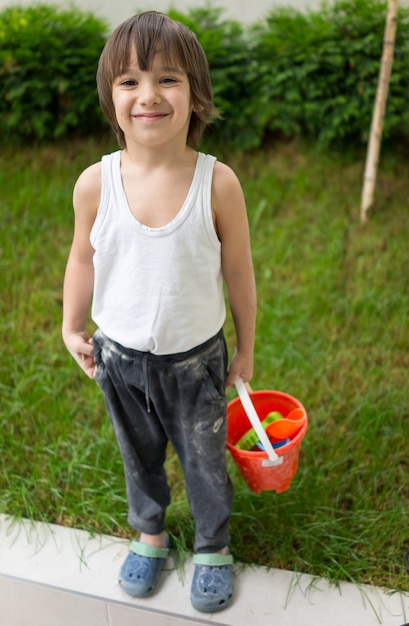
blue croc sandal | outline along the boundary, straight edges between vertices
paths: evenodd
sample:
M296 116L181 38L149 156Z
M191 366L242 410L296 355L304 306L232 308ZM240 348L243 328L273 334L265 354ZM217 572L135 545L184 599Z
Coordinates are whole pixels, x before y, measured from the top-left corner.
M135 597L144 597L148 596L153 592L158 580L161 571L169 553L169 540L167 537L167 548L157 548L134 540L131 545L130 551L121 568L119 575L119 583L124 591L128 594Z
M232 601L234 584L233 577L233 557L229 554L225 555L218 553L212 553L208 554L198 554L194 555L193 560L195 567L191 590L191 602L193 607L197 610L203 612L214 612L222 610L228 606Z

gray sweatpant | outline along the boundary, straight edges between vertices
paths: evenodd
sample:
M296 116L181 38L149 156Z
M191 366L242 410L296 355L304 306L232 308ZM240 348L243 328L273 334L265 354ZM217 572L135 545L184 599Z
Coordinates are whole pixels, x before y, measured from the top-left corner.
M99 330L94 334L94 348L97 367L96 382L101 387L123 460L129 509L128 522L134 529L150 534L158 534L164 530L166 509L170 502L170 492L164 467L167 443L171 442L182 465L190 508L195 522L194 552L216 552L230 543L228 528L233 497L233 490L226 468L226 409L225 382L227 367L227 349L222 331L203 344L187 352L162 356L126 348L112 341Z

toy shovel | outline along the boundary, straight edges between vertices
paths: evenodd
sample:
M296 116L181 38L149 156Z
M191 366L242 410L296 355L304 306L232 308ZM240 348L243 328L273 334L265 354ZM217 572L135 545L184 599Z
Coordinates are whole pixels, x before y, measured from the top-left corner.
M267 426L266 431L268 437L273 437L276 439L291 439L299 432L306 418L306 412L300 408L295 408L286 417L273 422Z

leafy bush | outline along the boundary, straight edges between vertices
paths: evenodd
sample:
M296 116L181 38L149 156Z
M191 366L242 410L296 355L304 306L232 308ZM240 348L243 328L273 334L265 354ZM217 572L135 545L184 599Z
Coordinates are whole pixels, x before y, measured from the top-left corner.
M256 41L255 53L260 69L262 96L268 117L267 128L289 134L306 134L325 145L338 140L367 140L377 88L386 16L386 3L379 0L339 0L331 6L324 2L321 11L303 13L290 8L277 8L268 15L265 22L253 27L253 36ZM396 50L384 129L385 136L409 130L408 102L409 34L409 10L400 9L396 41Z
M7 8L0 13L0 128L3 135L47 140L61 136L72 130L86 133L101 125L102 119L99 108L95 82L95 72L99 56L106 39L107 24L89 14L76 10L62 11L52 5L35 5L27 8L17 7Z
M209 139L224 145L244 149L260 146L267 131L288 135L301 134L325 146L346 141L354 145L367 141L377 87L383 43L387 3L382 0L336 0L333 4L323 3L320 11L301 11L286 7L276 7L259 23L247 28L234 20L222 18L223 10L215 7L194 8L182 13L172 9L167 14L189 26L198 36L208 57L216 104L223 117L206 132ZM107 24L79 10L62 11L50 5L35 5L28 8L9 8L0 13L0 136L10 135L47 140L61 136L73 130L84 135L101 128L104 123L99 107L95 82L95 73L100 53L106 40ZM395 48L395 55L383 134L391 138L409 134L409 8L400 8Z

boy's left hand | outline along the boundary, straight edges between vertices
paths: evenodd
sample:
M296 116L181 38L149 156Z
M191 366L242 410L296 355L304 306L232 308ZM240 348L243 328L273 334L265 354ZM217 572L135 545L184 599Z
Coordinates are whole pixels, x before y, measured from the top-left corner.
M239 376L243 381L245 383L249 383L252 377L253 373L253 357L251 356L242 355L238 352L235 352L229 367L228 372L226 383L226 388L233 386Z

